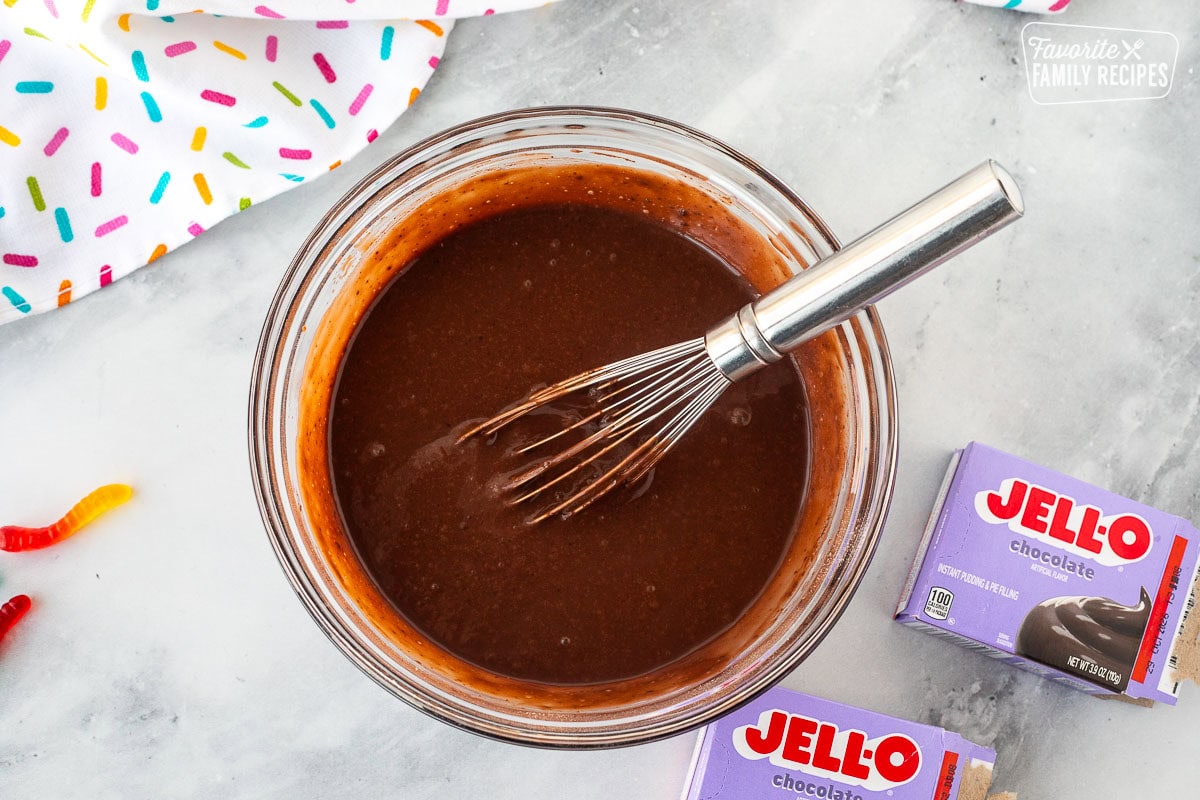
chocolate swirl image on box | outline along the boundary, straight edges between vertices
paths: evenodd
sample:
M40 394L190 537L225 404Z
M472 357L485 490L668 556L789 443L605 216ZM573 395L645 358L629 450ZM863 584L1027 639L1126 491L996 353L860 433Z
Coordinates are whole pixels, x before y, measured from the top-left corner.
M1116 692L1124 691L1128 683L1150 615L1152 600L1143 586L1136 606L1125 606L1111 599L1085 596L1067 596L1048 599L1033 608L1024 619L1017 636L1015 653L1059 669Z

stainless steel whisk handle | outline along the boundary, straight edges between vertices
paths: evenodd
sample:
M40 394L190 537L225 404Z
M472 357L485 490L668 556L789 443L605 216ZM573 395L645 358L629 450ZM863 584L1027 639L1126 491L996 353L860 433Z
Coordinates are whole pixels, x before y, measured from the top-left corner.
M1020 217L1024 209L1019 189L1009 172L990 159L849 245L802 272L706 332L704 345L713 362L732 382L782 358L785 353L829 329Z

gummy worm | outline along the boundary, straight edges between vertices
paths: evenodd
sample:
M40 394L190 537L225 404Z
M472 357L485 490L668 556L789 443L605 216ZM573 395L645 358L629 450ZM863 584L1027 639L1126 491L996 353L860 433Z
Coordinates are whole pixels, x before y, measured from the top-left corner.
M4 637L30 609L32 604L28 596L22 594L14 597L0 607L0 640Z
M18 526L0 526L0 550L11 552L27 551L48 547L71 536L102 514L130 500L133 491L131 487L123 484L110 484L96 489L77 503L60 519L51 525L39 528L30 528Z

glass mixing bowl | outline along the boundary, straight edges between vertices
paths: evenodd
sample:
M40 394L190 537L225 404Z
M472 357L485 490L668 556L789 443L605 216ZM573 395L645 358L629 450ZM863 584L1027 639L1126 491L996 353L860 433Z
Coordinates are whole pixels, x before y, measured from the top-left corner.
M743 618L720 637L721 647L616 685L554 686L526 683L494 675L445 654L392 608L367 577L346 536L329 485L324 423L340 350L387 277L369 270L371 247L436 196L496 170L539 163L574 164L616 163L686 183L719 200L720 207L754 231L784 269L799 270L836 250L837 239L804 201L756 163L700 132L663 119L622 110L566 107L514 111L469 122L416 144L375 169L328 212L295 256L271 305L258 347L250 394L249 441L254 483L264 523L287 578L318 625L347 657L381 686L416 707L454 725L495 738L539 746L584 748L626 745L677 734L728 712L780 680L815 648L841 615L866 569L882 526L893 486L896 444L894 387L887 341L874 309L867 309L815 341L814 369L802 372L838 401L812 414L813 461L801 519L821 534L812 546L787 554L775 578Z

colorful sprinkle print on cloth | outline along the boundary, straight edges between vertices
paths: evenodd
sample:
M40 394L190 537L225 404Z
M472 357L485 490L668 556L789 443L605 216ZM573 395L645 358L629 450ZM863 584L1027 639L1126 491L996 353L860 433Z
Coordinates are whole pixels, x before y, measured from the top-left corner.
M1065 10L1072 0L967 0L967 2L981 5L1042 14L1057 14Z
M545 5L543 0L212 0L197 10L197 0L0 0L0 323L67 304L160 257L238 211L332 170L367 146L413 102L437 66L454 19Z

